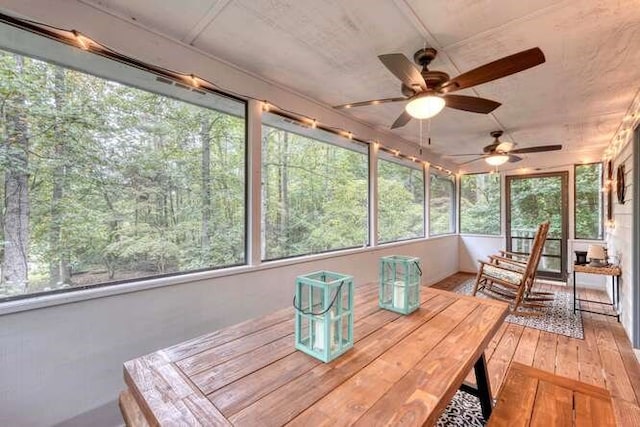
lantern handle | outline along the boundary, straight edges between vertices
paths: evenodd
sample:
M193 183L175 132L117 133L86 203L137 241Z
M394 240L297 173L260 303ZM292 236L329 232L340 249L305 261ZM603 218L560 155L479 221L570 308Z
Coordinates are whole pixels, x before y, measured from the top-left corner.
M418 269L419 275L420 276L424 275L423 274L422 270L421 269L418 261L414 261L415 264L417 269Z
M323 315L329 311L332 308L336 301L339 294L344 283L344 280L342 280L328 308L321 312L306 311L304 310L299 306L298 305L296 301L296 297L294 294L293 301L293 307L298 311L303 314L307 315L311 315L318 316Z

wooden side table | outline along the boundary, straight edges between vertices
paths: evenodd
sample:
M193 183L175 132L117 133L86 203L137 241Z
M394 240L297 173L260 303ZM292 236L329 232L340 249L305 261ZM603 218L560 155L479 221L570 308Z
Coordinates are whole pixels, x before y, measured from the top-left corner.
M619 282L621 274L621 268L617 265L609 265L601 267L596 267L588 265L574 265L573 274L573 290L574 302L573 300L574 313L578 310L617 318L618 322L620 321L619 302ZM610 303L591 300L587 299L577 298L576 289L576 273L582 273L599 275L612 276L612 302ZM576 301L580 301L613 306L616 314L610 314L583 309L577 307Z

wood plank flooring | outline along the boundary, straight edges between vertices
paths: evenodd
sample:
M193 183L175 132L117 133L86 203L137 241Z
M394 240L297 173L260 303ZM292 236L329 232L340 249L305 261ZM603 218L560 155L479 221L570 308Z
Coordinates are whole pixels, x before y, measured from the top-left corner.
M492 389L495 398L512 360L553 373L608 389L612 395L617 422L621 426L640 426L640 367L623 327L615 318L582 312L585 340L569 338L564 336L504 322L485 352ZM435 288L453 290L475 275L465 273L459 273L445 279L434 285ZM608 297L603 291L589 290L581 290L581 297L597 300L607 301ZM553 290L555 285L541 285L539 290ZM601 306L593 304L591 308L600 310ZM467 380L473 379L472 374Z

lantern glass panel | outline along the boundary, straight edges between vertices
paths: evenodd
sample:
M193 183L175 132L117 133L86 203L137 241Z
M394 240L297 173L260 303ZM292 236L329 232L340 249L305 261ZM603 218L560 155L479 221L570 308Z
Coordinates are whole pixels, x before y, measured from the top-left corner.
M383 308L403 314L408 314L416 310L420 304L420 285L421 275L420 262L420 258L396 255L391 256L380 258L380 270L379 305Z

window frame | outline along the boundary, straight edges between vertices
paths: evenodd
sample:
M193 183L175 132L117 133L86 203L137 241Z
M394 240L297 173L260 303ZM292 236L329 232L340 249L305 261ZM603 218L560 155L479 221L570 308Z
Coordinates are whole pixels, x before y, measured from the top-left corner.
M502 219L503 215L503 198L502 179L500 174L495 172L475 172L471 173L461 174L459 178L459 186L457 198L458 204L458 213L457 217L458 227L458 234L468 236L478 236L499 237L503 235ZM474 175L493 175L497 176L499 185L499 198L498 202L499 206L498 210L499 214L498 220L499 224L499 229L497 234L475 233L466 233L462 231L462 214L461 210L462 190L462 183L463 177Z
M21 25L1 20L0 25L0 34L11 34L0 45L0 50L75 72L179 102L238 118L244 120L243 143L243 215L243 262L142 276L117 280L4 296L0 296L0 307L5 303L32 300L74 293L84 294L88 291L100 292L105 289L153 281L163 282L169 279L248 266L251 262L250 245L250 185L249 102L239 96L213 88L205 89L187 86L184 81L168 70L114 53L112 54L89 51L81 51L72 43L35 31L26 29ZM223 110L225 102L232 106L233 112ZM214 105L214 101L220 102L223 107Z
M605 229L605 214L607 207L605 206L604 193L602 190L605 186L606 176L606 163L601 161L594 161L596 162L582 163L573 165L573 236L574 240L591 241L600 241L604 239ZM599 164L601 169L600 176L599 194L601 210L599 218L599 224L600 236L596 238L586 237L578 237L577 230L577 204L578 200L577 177L577 171L578 167L585 166L598 165ZM611 186L608 186L607 190L610 194L612 191Z
M370 168L369 161L371 153L370 145L358 140L346 138L342 135L320 127L311 126L297 119L288 113L275 110L261 114L260 128L270 127L314 141L321 144L325 144L364 155L366 160L365 165L367 169L366 177L367 181L366 196L367 201L366 216L366 230L365 234L366 244L361 244L333 249L269 258L260 253L259 262L264 263L271 263L280 261L325 254L373 246L370 240L370 207L371 203L370 190ZM264 118L267 113L284 120L285 125L266 123ZM260 204L261 218L266 214L264 200L261 196ZM259 226L261 244L267 245L263 229ZM262 173L264 158L261 158L260 169L261 181L264 185L265 177ZM257 142L262 152L262 147L264 135L261 135L261 139ZM304 134L299 128L307 129L311 135Z

